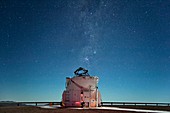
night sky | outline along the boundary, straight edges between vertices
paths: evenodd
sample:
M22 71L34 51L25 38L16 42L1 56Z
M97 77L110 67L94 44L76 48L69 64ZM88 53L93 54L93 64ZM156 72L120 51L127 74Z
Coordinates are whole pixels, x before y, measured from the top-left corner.
M90 75L96 75L100 78L99 85L99 89L102 95L102 101L109 101L155 102L170 102L170 0L23 0L0 0L0 101L61 101L61 97L62 93L65 88L65 78L74 76L73 72L80 66L88 69Z

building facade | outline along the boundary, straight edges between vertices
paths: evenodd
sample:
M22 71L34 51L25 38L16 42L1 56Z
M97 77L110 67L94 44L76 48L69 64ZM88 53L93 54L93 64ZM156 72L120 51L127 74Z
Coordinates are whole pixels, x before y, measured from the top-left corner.
M62 95L62 102L63 106L70 107L96 107L101 106L101 97L100 93L98 89L98 84L99 78L96 76L91 76L88 74L88 70L83 71L86 73L76 73L77 69L74 73L75 73L75 76L71 78L67 77L66 80L66 91L65 89ZM80 72L80 67L79 70Z

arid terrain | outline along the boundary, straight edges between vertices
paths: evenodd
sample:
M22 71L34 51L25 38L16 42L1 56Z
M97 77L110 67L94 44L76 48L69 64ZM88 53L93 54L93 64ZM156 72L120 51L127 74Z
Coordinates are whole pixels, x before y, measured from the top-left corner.
M118 111L109 110L105 110L89 109L80 109L82 110L76 109L69 109L65 108L61 109L46 109L34 107L0 107L0 113L136 113L134 112Z
M16 106L14 107L0 107L0 113L136 113L138 112L127 111L123 111L109 110L89 109L75 109L61 108L51 109L47 109L36 107L21 106L17 107ZM170 107L166 107L166 108L163 109L167 111L169 110L170 112ZM154 108L150 107L152 108L150 109L156 109Z

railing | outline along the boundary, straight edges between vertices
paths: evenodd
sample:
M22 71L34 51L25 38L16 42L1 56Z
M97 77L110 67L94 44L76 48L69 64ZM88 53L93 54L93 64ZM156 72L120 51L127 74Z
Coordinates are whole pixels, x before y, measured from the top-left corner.
M150 103L136 102L102 102L101 105L104 106L129 106L127 105L132 106L170 106L170 103Z
M61 105L61 102L16 102L17 106L22 106L29 105L34 106L47 105Z
M101 102L101 106L109 106L107 107L116 106L170 106L170 103L150 103L136 102ZM51 105L61 105L61 102L14 102L10 103L0 103L0 107L1 105L5 105L20 106L36 106Z

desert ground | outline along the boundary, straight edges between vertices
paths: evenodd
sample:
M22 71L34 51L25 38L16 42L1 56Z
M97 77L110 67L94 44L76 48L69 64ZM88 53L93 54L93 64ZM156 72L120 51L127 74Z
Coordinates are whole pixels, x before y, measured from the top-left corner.
M80 109L82 110L78 109L70 109L66 108L58 109L46 109L35 107L0 107L0 113L137 113L135 112L118 111L106 110L88 109Z
M11 107L0 107L0 113L139 113L137 112L127 111L123 111L109 110L89 109L74 109L64 108L48 109L41 108L37 107L21 106L13 106ZM167 111L169 110L170 112L170 107L165 107L164 109L162 108L164 107L160 108ZM151 107L150 109L156 109L152 107ZM149 108L149 107L147 108L148 110ZM146 109L146 108L142 108L145 109ZM142 109L141 107L140 109Z

